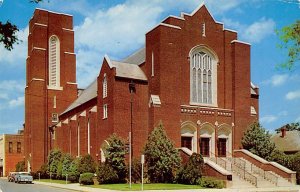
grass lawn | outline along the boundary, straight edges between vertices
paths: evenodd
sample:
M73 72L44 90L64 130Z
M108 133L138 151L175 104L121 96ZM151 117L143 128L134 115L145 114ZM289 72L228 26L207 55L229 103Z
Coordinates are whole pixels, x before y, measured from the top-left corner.
M198 185L192 185L174 184L157 183L155 184L144 184L144 190L167 190L184 189L201 189L202 187ZM130 184L102 184L100 185L92 185L87 187L89 187L98 188L116 190L125 191L136 191L141 190L141 184L132 184L132 188L130 190L129 185Z
M54 183L62 184L66 184L66 181L64 180L55 180L51 179L53 180L47 179L40 179L41 182ZM39 181L37 178L35 181ZM70 181L67 182L70 183Z

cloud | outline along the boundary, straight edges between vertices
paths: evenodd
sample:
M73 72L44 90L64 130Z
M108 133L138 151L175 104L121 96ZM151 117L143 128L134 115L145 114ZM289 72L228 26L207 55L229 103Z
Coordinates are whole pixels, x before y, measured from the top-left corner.
M259 20L249 25L239 23L239 22L226 18L222 18L222 22L224 22L226 27L229 26L227 27L233 28L233 29L238 31L240 35L240 39L252 43L259 43L264 39L270 35L274 34L275 24L275 22L271 19L267 19L263 17Z
M23 80L2 80L4 81L0 81L0 110L2 110L10 108L10 109L22 106L24 103L24 84L25 84Z
M27 45L28 29L28 25L25 29L21 29L21 30L17 32L18 39L22 41L14 45L14 49L11 51L6 50L1 44L0 48L0 66L1 64L6 65L8 64L13 65L23 65L25 62L27 54Z
M295 120L295 122L300 122L300 116L298 116Z
M11 91L24 92L25 82L22 80L4 80L0 82L0 91L3 92Z
M19 97L15 99L10 100L9 103L9 107L13 108L21 106L25 105L24 104L24 96L20 96L22 97Z
M7 100L8 98L8 94L4 93L0 93L0 99Z
M102 10L97 11L96 13L85 18L83 23L81 25L75 26L75 42L78 68L77 69L79 86L85 87L88 84L95 78L99 72L102 62L104 54L108 54L112 59L119 59L128 55L145 44L144 43L145 33L153 27L157 22L162 10L159 6L151 6L151 4L144 4L140 6L136 6L139 2L135 4L119 4L104 11Z
M254 43L258 43L266 37L272 34L274 34L275 24L275 22L271 19L261 18L259 21L255 22L246 28L241 37L242 38L250 42Z
M282 111L277 114L275 115L266 115L260 118L260 122L263 123L267 124L272 123L276 121L281 117L284 117L288 115L288 112L286 111Z
M260 122L263 123L271 123L277 120L279 118L277 116L271 115L267 115L265 116L261 118L260 117Z
M269 79L265 81L262 82L262 84L267 85L272 85L274 87L280 86L284 84L289 80L293 79L292 77L287 74L276 74L274 75Z
M287 93L285 97L286 97L287 100L291 100L298 99L300 98L300 90L295 90L297 91L292 91Z
M95 5L95 3L93 7L87 0L80 0L72 1L68 1L68 5L66 7L66 3L65 1L57 0L53 0L49 1L45 1L41 3L40 2L40 6L50 10L54 10L58 12L66 13L71 12L75 12L85 16L91 15L89 14L97 9L99 9L99 6Z

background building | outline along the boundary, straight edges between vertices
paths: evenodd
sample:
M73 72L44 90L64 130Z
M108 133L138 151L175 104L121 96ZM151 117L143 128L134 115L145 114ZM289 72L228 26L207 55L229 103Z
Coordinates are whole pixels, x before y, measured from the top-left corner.
M22 131L17 134L6 134L0 135L0 176L7 176L9 172L14 171L15 171L16 165L19 162L25 160L24 153L24 136Z

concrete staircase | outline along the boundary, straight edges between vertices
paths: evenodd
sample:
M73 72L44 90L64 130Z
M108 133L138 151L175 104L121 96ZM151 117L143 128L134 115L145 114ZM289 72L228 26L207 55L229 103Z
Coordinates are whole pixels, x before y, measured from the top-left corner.
M279 186L281 187L285 186L286 187L296 186L295 185L291 183L286 179L285 179L271 171L265 171L262 169L256 166L250 162L242 158L220 158L213 157L215 158L213 158L208 159L214 162L224 169L232 173L232 187L230 187L234 189L243 188L270 188Z

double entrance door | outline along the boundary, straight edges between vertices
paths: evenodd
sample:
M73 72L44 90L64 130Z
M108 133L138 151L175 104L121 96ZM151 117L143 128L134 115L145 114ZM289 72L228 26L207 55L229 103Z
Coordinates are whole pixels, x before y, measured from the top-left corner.
M200 154L205 157L209 157L210 155L210 138L200 138L199 141L200 150ZM226 148L227 139L225 138L219 138L218 141L218 156L221 157L226 157ZM213 144L215 144L214 142Z

